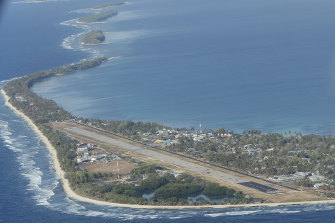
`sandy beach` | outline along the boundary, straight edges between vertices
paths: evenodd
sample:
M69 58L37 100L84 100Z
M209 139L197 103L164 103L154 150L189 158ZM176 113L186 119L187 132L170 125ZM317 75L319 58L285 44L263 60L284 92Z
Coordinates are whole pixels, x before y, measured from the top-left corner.
M97 205L121 207L133 208L144 209L189 209L212 208L218 208L216 209L225 208L231 208L264 207L272 207L292 205L305 205L320 204L335 203L335 200L306 201L298 202L274 203L251 204L229 205L210 205L188 206L164 206L144 205L126 204L114 203L103 201L96 200L79 195L73 191L70 187L69 181L64 177L65 173L62 169L58 160L57 156L57 152L48 139L39 129L33 122L33 121L22 112L14 107L10 102L9 104L9 98L3 89L0 90L5 100L5 105L7 106L14 112L19 116L23 118L32 129L39 137L44 144L45 144L52 156L53 164L55 170L58 176L60 177L65 193L71 198L79 201L96 204Z

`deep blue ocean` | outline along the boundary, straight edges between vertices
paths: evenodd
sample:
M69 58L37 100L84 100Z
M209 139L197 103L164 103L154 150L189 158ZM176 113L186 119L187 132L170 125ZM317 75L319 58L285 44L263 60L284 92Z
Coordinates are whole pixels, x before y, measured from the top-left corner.
M333 27L335 2L328 0L214 0L210 1L196 0L130 0L127 5L119 7L119 15L102 24L86 25L76 24L73 19L91 12L88 8L105 1L69 0L34 3L14 0L5 2L0 12L0 48L1 88L10 79L40 70L63 65L98 56L119 57L96 68L75 74L52 79L34 87L34 91L48 98L54 99L62 106L78 116L114 119L151 120L173 126L197 126L200 122L207 128L223 127L234 131L255 128L265 131L278 131L297 130L302 132L334 135L335 85L335 31ZM0 97L0 222L187 222L334 222L335 205L292 206L271 208L253 208L186 210L139 210L99 206L76 201L67 197L53 168L49 152L23 120L9 110ZM106 33L106 44L98 46L82 46L78 43L84 32L100 28Z

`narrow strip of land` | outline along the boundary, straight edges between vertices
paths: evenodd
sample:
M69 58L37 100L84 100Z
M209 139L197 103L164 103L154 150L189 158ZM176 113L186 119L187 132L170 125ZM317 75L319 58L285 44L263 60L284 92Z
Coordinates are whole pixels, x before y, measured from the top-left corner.
M202 160L197 159L193 157L182 154L175 152L170 151L156 146L148 146L147 144L127 138L123 136L113 133L107 131L93 126L89 126L72 120L73 123L78 124L79 128L84 127L89 131L93 130L99 133L107 134L109 136L116 137L118 142L119 139L124 140L131 143L135 143L143 148L153 149L159 152L164 152L169 153L178 157L182 159L186 159L198 162L202 164L209 165L212 167L218 168L221 171L226 171L242 176L244 180L246 176L249 180L250 178L257 181L261 181L261 184L255 182L245 181L238 183L239 184L247 187L252 188L265 193L280 193L284 191L282 191L263 184L279 186L291 190L296 191L300 191L300 190L280 183L271 181L267 179L262 178L245 173L240 172L242 171L233 170L229 168Z
M261 198L269 201L278 202L310 200L317 200L321 198L306 191L302 191L264 179L250 175L227 169L223 167L215 165L180 154L171 153L167 151L151 147L142 143L133 141L106 131L93 127L74 122L65 122L61 123L53 123L53 127L79 140L91 140L92 143L98 143L120 149L130 155L146 161L150 161L173 169L179 171L184 171L206 178L206 179L241 191L254 197Z
M112 206L125 207L147 209L175 209L190 208L194 209L203 208L231 208L236 207L234 208L245 207L265 207L263 206L274 207L288 205L317 204L321 204L334 203L334 200L328 200L306 201L294 202L272 203L254 204L232 205L210 205L188 206L163 206L143 205L125 204L113 203L97 200L92 199L78 195L70 188L68 180L64 177L64 173L60 166L57 158L57 154L56 150L29 117L28 117L22 112L18 110L13 106L9 102L9 98L2 89L1 92L5 99L5 104L17 114L23 118L42 140L50 151L53 158L55 170L60 177L65 191L70 197L80 201L87 202L99 205L104 205L104 206L108 205Z
M233 182L234 183L244 183L248 181L244 179L236 176L235 176L206 167L192 163L188 161L184 160L178 158L154 151L137 146L118 140L102 135L76 127L70 127L65 130L87 137L92 138L101 142L107 143L112 145L150 157L154 159L157 159L163 162L178 166L197 172L202 175L209 175L220 180Z

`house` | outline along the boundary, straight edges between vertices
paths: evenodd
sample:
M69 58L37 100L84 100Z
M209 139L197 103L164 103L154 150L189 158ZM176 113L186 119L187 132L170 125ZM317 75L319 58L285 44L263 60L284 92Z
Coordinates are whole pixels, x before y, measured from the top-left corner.
M201 140L202 142L205 137L205 135L201 135L199 136L193 136L193 140L196 141L200 142Z
M26 100L23 96L19 95L16 95L15 98L17 101L22 102L26 102Z
M97 156L90 156L87 158L91 161L89 162L93 162L97 160Z
M252 147L252 144L246 144L248 145L244 145L244 149L248 150L249 149Z
M248 149L247 151L249 155L252 155L256 153L260 153L261 152L260 149Z
M112 159L115 160L121 160L120 156L118 155L120 154L113 153L111 156Z
M162 144L166 141L162 140L158 139L159 140L155 140L154 143L158 144Z
M321 175L315 174L311 174L313 175L309 176L309 178L312 182L325 181L326 179L327 178Z
M100 154L102 155L98 155L96 158L96 160L100 160L105 158L108 156L105 154Z
M77 153L76 151L77 154L88 153L88 148L86 147L80 147L78 148L77 149Z
M322 186L325 186L327 184L325 183L316 183L315 185L314 183L314 188L318 188Z
M82 156L84 157L77 158L77 163L79 163L88 162L89 160L88 156Z

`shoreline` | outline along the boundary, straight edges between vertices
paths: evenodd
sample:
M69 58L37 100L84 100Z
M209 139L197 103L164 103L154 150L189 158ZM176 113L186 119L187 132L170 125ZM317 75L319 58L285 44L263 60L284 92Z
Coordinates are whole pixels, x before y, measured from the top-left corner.
M40 139L45 145L49 151L52 157L53 166L57 174L60 178L64 192L71 198L83 202L104 206L109 206L130 208L143 209L169 209L173 210L184 209L203 209L210 208L214 209L235 208L265 207L277 207L281 206L302 205L325 204L335 203L335 199L330 200L306 201L294 202L272 203L245 204L231 205L210 205L188 206L161 206L151 205L129 204L114 203L110 202L97 200L79 195L71 189L69 182L65 177L65 173L62 169L60 165L59 161L57 157L57 152L46 136L41 132L31 119L22 112L13 106L9 101L9 97L3 89L1 89L1 93L5 100L5 105L9 107L14 113L24 119L31 129L37 134Z
M99 21L95 22L81 22L77 20L80 18L76 18L78 19L75 19L75 22L78 24L94 24L105 23L105 21L97 22Z
M103 42L94 44L90 43L85 43L81 41L80 44L86 46L92 46L106 44L104 43Z

